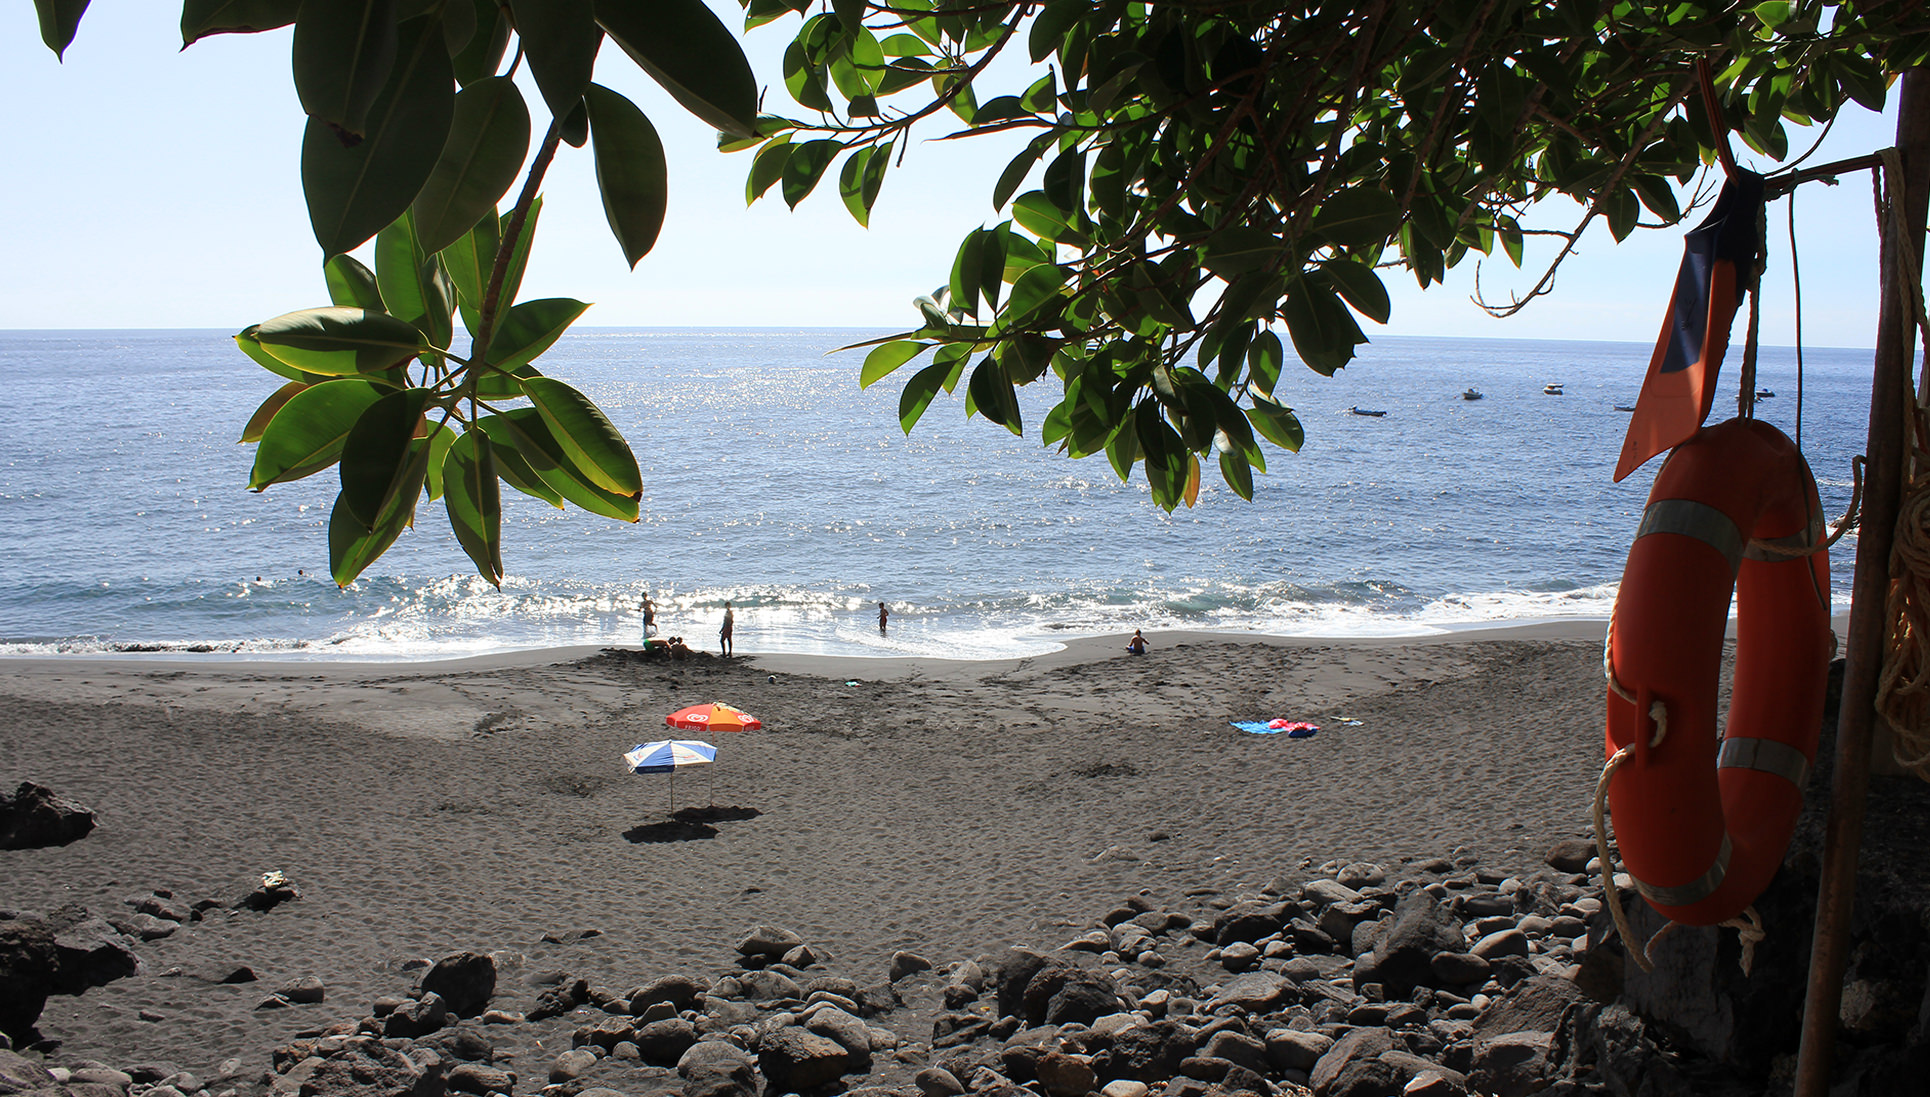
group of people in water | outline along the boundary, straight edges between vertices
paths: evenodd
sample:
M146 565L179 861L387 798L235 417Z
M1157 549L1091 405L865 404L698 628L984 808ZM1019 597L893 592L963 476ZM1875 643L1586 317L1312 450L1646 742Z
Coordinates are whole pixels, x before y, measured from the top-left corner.
M726 599L719 635L721 654L726 657L733 655L734 613L732 602ZM646 590L642 593L640 607L643 617L643 634L647 641L656 630L656 615L657 605ZM682 637L672 636L666 640L672 659L686 658L691 651ZM1136 655L1144 655L1147 649L1147 643L1140 630L1136 629L1127 644L1127 652ZM885 601L878 601L877 606L877 622L881 635L887 632L890 613Z

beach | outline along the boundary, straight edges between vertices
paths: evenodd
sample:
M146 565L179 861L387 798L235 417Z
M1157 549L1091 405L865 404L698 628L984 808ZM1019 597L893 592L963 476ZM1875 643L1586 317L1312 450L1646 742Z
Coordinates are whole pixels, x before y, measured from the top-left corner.
M138 944L143 973L48 1003L39 1026L65 1056L166 1061L203 1071L234 1056L256 1068L296 1031L366 1014L372 1000L410 988L410 962L470 949L624 988L671 970L710 977L732 968L732 944L759 923L788 927L854 977L880 977L896 949L941 961L979 957L1015 943L1053 948L1132 894L1238 893L1329 860L1397 863L1460 853L1493 865L1537 868L1551 843L1585 834L1600 754L1600 622L1567 622L1435 637L1326 643L1197 634L1156 634L1148 656L1126 656L1122 636L1077 640L1053 655L989 663L762 656L646 661L630 650L549 652L410 666L31 660L0 663L0 780L33 780L99 813L99 828L68 847L0 852L0 906L42 911L77 903L108 916L155 890L232 904L270 870L286 873L303 897L266 913L216 909L167 938ZM665 737L666 712L717 699L760 715L764 729L721 737L717 764L674 777L675 805L747 807L707 839L635 841L671 810L671 778L625 773L619 756L638 741ZM272 988L308 976L327 987L325 1004L257 1010ZM1311 720L1322 729L1310 739L1240 733L1230 719ZM516 1009L536 993L510 978L498 994ZM259 981L220 985L211 976L239 963Z

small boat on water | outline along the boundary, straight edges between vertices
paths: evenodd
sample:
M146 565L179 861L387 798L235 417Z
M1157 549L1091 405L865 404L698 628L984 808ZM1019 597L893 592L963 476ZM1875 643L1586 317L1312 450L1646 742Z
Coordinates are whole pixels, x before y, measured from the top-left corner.
M1564 395L1563 388L1563 383L1550 383L1545 385L1543 391L1545 395L1558 396Z
M1623 412L1635 412L1635 407L1628 405L1618 405L1620 404L1614 406L1616 411Z
M1765 388L1758 388L1754 395L1756 399L1765 399L1774 397L1776 394L1772 391Z
M1348 410L1355 415L1373 417L1383 417L1387 414L1385 410L1374 410L1361 408L1357 406L1353 406Z
M1473 388L1469 388L1463 392L1462 399L1469 401L1479 400L1484 398L1484 394Z

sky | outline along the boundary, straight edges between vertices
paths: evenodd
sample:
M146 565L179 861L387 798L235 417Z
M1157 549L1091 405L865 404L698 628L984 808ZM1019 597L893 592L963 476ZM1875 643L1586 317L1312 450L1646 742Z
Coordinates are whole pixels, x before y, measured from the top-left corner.
M216 36L179 50L178 6L156 0L93 0L63 64L40 41L32 4L8 4L0 14L0 134L11 163L0 171L0 198L12 216L0 243L0 328L240 328L288 311L329 303L298 183L302 117L287 68L290 32ZM773 193L747 208L743 188L751 153L718 154L712 129L688 115L614 49L607 49L597 79L636 100L659 128L670 165L669 212L656 249L630 271L603 218L589 149L562 149L546 181L544 213L523 296L563 296L593 302L583 326L916 327L913 298L945 282L958 241L968 230L1003 219L990 206L989 191L1020 140L920 141L886 180L869 229L856 225L838 199L832 178L793 212ZM1618 246L1597 226L1563 266L1553 293L1507 321L1494 319L1470 302L1476 266L1471 260L1424 294L1403 271L1382 272L1395 301L1390 325L1362 324L1370 335L1654 341L1681 253L1682 228L1637 233ZM1801 189L1796 213L1806 346L1872 346L1877 282L1874 216L1867 172ZM1761 338L1769 346L1795 343L1785 202L1773 203ZM1894 142L1894 119L1851 107L1809 164L1869 153ZM772 111L801 114L782 88L779 61L796 23L787 19L746 35L746 51ZM1489 301L1527 290L1541 271L1533 245L1522 272L1500 257L1481 266L1481 285ZM735 3L710 0L730 27L742 27ZM1738 159L1760 170L1771 166L1737 142ZM1549 226L1572 227L1571 214L1550 215ZM1806 147L1814 135L1793 131L1792 148ZM1009 78L1019 91L1030 78L1015 70Z

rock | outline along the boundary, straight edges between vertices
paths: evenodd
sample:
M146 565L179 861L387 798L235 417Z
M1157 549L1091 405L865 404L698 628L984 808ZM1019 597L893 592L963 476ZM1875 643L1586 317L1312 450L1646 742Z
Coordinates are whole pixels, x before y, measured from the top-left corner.
M1477 1041L1501 1034L1526 1031L1550 1033L1558 1031L1564 1014L1570 1005L1581 998L1581 991L1570 979L1552 975L1538 975L1520 983L1484 1011L1471 1032Z
M1401 898L1371 952L1356 961L1355 984L1377 982L1384 986L1389 997L1405 998L1432 978L1431 960L1436 953L1465 951L1466 942L1461 923L1427 891L1417 888Z
M38 1063L11 1050L0 1050L0 1093L26 1093L56 1085L55 1077Z
M1049 1097L1083 1097L1097 1087L1098 1080L1089 1057L1054 1051L1043 1055L1036 1065L1036 1075L1042 1088Z
M773 1088L780 1092L803 1092L833 1083L846 1072L851 1058L845 1048L833 1040L796 1026L789 1026L764 1037L758 1044L758 1067Z
M168 938L180 929L180 923L137 912L130 915L114 915L106 918L110 925L128 937L149 941Z
M950 1071L938 1066L931 1066L920 1070L914 1077L914 1083L923 1097L959 1097L967 1092L966 1088Z
M1168 1017L1115 1034L1111 1048L1106 1052L1102 1072L1106 1077L1130 1079L1148 1083L1159 1083L1170 1079L1178 1072L1180 1063L1192 1056L1198 1045L1198 1032Z
M1306 882L1302 887L1302 894L1317 905L1326 906L1338 903L1352 903L1360 901L1362 897L1356 890L1337 881L1320 878Z
M1555 1037L1548 1032L1515 1032L1504 1034L1481 1042L1476 1046L1469 1080L1480 1092L1498 1097L1525 1097L1538 1092L1552 1079L1553 1069L1548 1061Z
M52 928L40 919L12 918L0 921L0 1034L23 1046L33 1040L31 1033L43 1009L46 998L56 990L58 955Z
M1118 1008L1118 992L1113 980L1102 972L1074 967L1048 969L1039 973L1027 986L1024 998L1026 1017L1031 1023L1062 1024L1073 1022L1088 1024L1097 1018L1113 1012Z
M679 1016L651 1022L638 1027L631 1038L642 1061L651 1065L672 1066L680 1062L683 1055L699 1041L699 1035L694 1025Z
M491 956L473 952L461 952L441 958L422 978L421 990L440 996L449 1011L460 1017L476 1017L485 1010L494 993L497 977L495 962Z
M812 1010L803 1026L809 1031L830 1038L845 1048L850 1057L849 1070L869 1069L874 1040L873 1031L858 1017L840 1008L826 1005Z
M285 983L275 993L293 1003L302 1004L315 1004L325 1001L326 987L318 977L308 976Z
M1477 941L1470 951L1475 955L1491 962L1503 956L1529 956L1531 952L1527 935L1518 928L1509 928L1489 934Z
M96 825L96 813L55 795L51 790L30 781L23 781L12 795L0 793L0 849L15 850L64 846L86 836Z
M548 1078L551 1083L567 1083L573 1081L595 1065L598 1058L595 1053L585 1048L578 1047L562 1053L553 1060L549 1070Z
M1356 890L1366 887L1377 887L1386 881L1386 874L1382 867L1371 863L1358 862L1343 866L1336 875L1335 881L1345 887Z
M447 1087L441 1058L425 1049L412 1056L373 1040L362 1038L347 1041L326 1056L312 1056L275 1081L275 1093L302 1094L325 1094L329 1097L441 1097Z
M1224 984L1209 1006L1209 1010L1222 1005L1236 1005L1254 1014L1267 1013L1292 1002L1298 998L1298 987L1291 979L1271 971L1260 971L1240 975Z
M802 999L804 992L796 981L776 970L748 971L737 977L747 998L756 1002L775 999Z
M704 984L691 976L679 974L658 977L634 991L629 1000L629 1007L633 1015L642 1016L647 1008L665 1002L678 1011L695 1008L706 988Z
M1378 1063L1378 1056L1385 1051L1393 1050L1395 1046L1392 1036L1384 1030L1373 1028L1354 1029L1337 1040L1320 1058L1309 1073L1310 1086L1322 1097L1341 1091L1334 1088L1343 1071L1357 1060ZM1391 1078L1394 1068L1385 1064L1379 1064L1384 1070L1384 1077ZM1384 1088L1383 1093L1399 1089L1400 1082L1396 1081Z
M1546 864L1560 872L1573 873L1583 873L1596 854L1596 847L1592 840L1584 838L1569 838L1556 843L1547 853L1544 860Z
M462 1063L450 1070L447 1077L448 1090L457 1092L484 1095L494 1092L507 1094L513 1091L516 1077L513 1072L486 1065L471 1063Z
M804 943L800 936L787 929L760 924L735 945L739 955L749 958L779 959L786 953Z
M1248 971L1259 962L1261 954L1259 949L1250 943L1242 941L1222 947L1219 959L1221 966L1229 972L1237 973Z
M1000 1016L1021 1015L1027 988L1034 977L1047 967L1071 967L1071 962L1062 957L1050 956L1025 948L1009 948L1002 954L996 965L997 1009Z
M586 979L566 979L542 993L534 1007L527 1011L527 1019L532 1022L539 1021L569 1013L589 1001L589 989Z
M383 1020L383 1035L390 1037L413 1038L433 1033L444 1027L448 1020L448 1010L440 996L433 993L426 993L419 999L411 1000L387 1015Z
M1309 1073L1318 1061L1333 1046L1334 1038L1319 1032L1285 1028L1277 1028L1267 1031L1265 1039L1265 1050L1268 1063L1277 1071L1289 1070Z
M578 1047L595 1046L606 1054L610 1053L618 1043L630 1041L635 1029L627 1019L619 1017L579 1027L572 1034L572 1045Z
M1423 1071L1411 1077L1401 1091L1401 1097L1465 1097L1467 1091L1464 1086L1455 1085L1443 1068Z
M1150 1088L1146 1083L1129 1079L1117 1079L1108 1083L1099 1090L1101 1097L1149 1097Z
M1377 1057L1355 1059L1348 1062L1323 1086L1315 1087L1319 1097L1386 1097L1399 1091L1406 1080L1405 1074L1395 1065Z
M784 953L780 962L798 969L808 968L821 962L825 958L807 944L801 944Z
M1295 911L1286 904L1249 901L1236 904L1220 914L1213 924L1212 935L1214 942L1223 946L1238 942L1255 942L1279 932Z
M1492 966L1486 958L1470 953L1442 951L1430 956L1429 967L1433 977L1432 985L1439 987L1454 987L1479 984L1487 978Z
M1258 1073L1265 1073L1269 1068L1266 1043L1239 1031L1229 1029L1216 1032L1210 1036L1199 1054L1203 1056L1224 1060Z
M933 966L929 960L915 953L904 951L897 951L892 954L888 975L889 981L895 983L911 974L931 970Z

